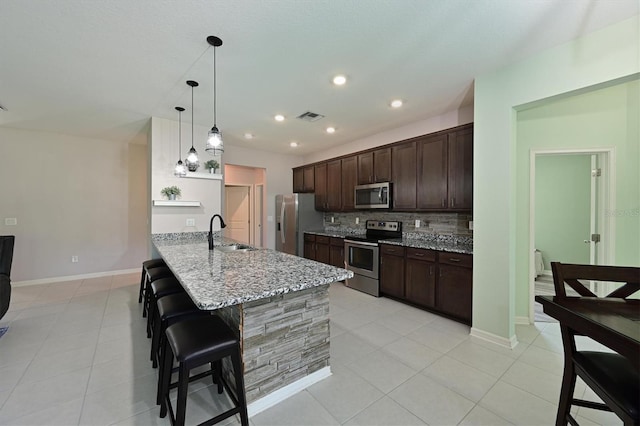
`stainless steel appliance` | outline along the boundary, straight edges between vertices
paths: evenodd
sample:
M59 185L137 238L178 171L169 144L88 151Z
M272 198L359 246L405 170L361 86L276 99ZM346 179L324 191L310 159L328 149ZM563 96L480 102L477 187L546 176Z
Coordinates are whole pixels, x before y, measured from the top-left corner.
M366 220L366 233L364 237L358 237L350 236L345 239L345 268L354 272L354 277L344 281L347 286L374 296L379 297L379 246L378 241L386 239L402 238L402 222L394 221L388 221Z
M323 228L323 214L315 210L315 201L314 194L287 194L285 195L276 195L276 242L275 246L276 250L294 255L303 256L303 235L305 230L319 230Z
M364 209L387 209L391 207L391 182L382 182L384 183L379 183L363 185L357 185L354 190L355 204L355 208Z

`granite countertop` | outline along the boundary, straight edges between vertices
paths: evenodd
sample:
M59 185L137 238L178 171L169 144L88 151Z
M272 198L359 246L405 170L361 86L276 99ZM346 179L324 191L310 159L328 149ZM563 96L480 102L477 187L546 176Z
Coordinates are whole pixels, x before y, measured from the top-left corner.
M394 239L379 240L379 243L389 244L415 248L419 248L466 254L473 254L473 244L469 242L469 238L463 238L461 243L455 236L436 236L428 238L424 238L416 237L414 232L413 236ZM304 232L312 234L332 237L345 238L352 236L364 236L363 232L359 234L351 232L338 230L310 230Z
M216 249L209 251L207 241L199 236L174 237L180 234L171 234L172 238L167 238L163 235L153 235L152 240L157 250L199 308L205 310L211 310L323 285L353 277L352 272L296 256L268 249L256 249L246 252L223 252ZM235 241L224 238L215 238L215 246L234 244Z

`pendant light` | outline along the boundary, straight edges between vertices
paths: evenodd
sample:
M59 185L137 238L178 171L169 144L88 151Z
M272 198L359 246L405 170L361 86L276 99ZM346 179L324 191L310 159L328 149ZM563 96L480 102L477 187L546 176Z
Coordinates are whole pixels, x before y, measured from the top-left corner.
M193 88L199 86L199 82L189 80L185 83L191 87L192 115L191 125L192 129L191 137L192 139L192 146L190 150L186 159L186 166L190 172L194 172L198 169L199 165L198 157L197 152L193 146L194 132L194 111L193 104L194 106L193 97Z
M175 166L174 173L175 177L183 177L187 175L187 170L181 159L181 133L182 135L181 126L181 114L186 109L178 106L174 108L179 112L179 159Z
M216 90L216 48L222 45L223 43L221 39L215 36L208 36L207 41L213 48L213 115L214 123L212 128L208 133L208 137L206 145L206 151L213 153L213 155L224 152L224 148L221 134L216 125Z

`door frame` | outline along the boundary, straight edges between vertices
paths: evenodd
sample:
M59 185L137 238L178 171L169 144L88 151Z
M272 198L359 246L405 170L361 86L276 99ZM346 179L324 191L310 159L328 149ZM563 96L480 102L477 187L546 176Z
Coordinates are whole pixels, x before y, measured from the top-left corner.
M529 182L530 199L529 204L529 323L533 325L535 317L535 243L535 198L536 162L537 156L560 155L596 155L603 159L599 167L603 170L603 178L599 183L600 196L597 205L598 214L601 219L598 224L598 228L602 236L600 253L598 253L601 265L615 264L615 216L607 213L615 210L616 200L615 190L616 186L615 147L608 148L558 149L530 149Z

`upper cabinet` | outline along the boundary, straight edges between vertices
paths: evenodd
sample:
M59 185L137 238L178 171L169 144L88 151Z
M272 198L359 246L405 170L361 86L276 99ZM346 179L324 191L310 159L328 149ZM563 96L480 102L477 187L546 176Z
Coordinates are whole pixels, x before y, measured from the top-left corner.
M368 184L382 182L387 182L391 180L391 148L382 148L376 150L363 153L357 156L358 178L357 180L358 184Z
M316 210L337 212L354 210L354 189L356 185L383 182L392 182L392 211L470 211L473 207L473 123L462 126L399 142L380 148L293 169L293 184L294 192L316 192Z

